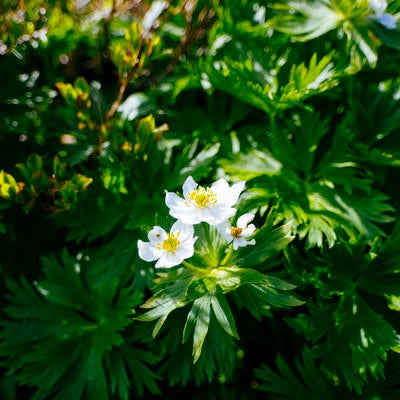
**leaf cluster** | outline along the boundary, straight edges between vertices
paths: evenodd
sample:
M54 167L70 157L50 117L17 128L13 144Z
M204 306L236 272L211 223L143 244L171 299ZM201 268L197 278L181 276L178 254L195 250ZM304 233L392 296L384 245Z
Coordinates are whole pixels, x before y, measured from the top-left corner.
M0 318L0 398L54 399L212 398L331 399L397 399L399 395L399 228L400 192L398 185L400 114L399 0L381 1L381 15L369 0L177 1L6 1L0 4L0 120L0 280L2 312ZM247 181L237 206L237 217L245 213L254 214L256 244L230 252L215 228L208 232L196 226L196 253L186 264L158 273L138 256L137 243L154 226L170 226L172 219L165 208L165 191L179 192L189 174L204 187L223 176L228 182Z

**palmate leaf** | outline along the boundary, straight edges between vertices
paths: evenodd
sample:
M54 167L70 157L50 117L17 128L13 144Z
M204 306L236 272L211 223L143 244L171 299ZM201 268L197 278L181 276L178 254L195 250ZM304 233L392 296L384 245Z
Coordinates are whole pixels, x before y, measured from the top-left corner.
M102 242L102 246L98 246L79 252L77 256L82 259L88 259L93 267L87 273L90 279L96 282L96 286L100 286L111 280L126 278L128 280L132 278L132 271L134 275L133 285L135 289L142 292L153 285L154 271L152 267L148 264L139 259L137 252L132 251L132 245L137 240L138 234L132 230L121 230L107 242Z
M180 175L186 177L190 175L198 177L206 176L210 169L210 165L213 161L213 159L217 154L221 144L217 143L213 145L207 146L200 151L196 154L192 154L188 163L179 171ZM198 141L194 141L193 143L196 149L198 145Z
M334 10L333 1L325 0L317 2L308 0L304 1L288 0L289 1L272 4L271 7L280 13L269 23L277 30L295 36L297 40L306 41L317 38L338 27L342 22L344 16Z
M248 61L243 63L227 59L223 62L216 61L212 66L209 64L203 64L204 71L207 75L209 80L214 87L228 93L242 101L251 105L268 113L272 113L275 108L272 100L273 96L273 90L267 81L259 81L255 80L255 76L254 65Z
M234 300L238 306L246 308L256 319L260 320L263 315L269 315L271 307L290 307L303 305L305 303L287 292L293 290L295 286L275 277L269 276L268 277L254 270L248 268L235 271L235 268L230 268L231 272L236 272L236 276L239 280L238 289L232 293ZM228 279L225 278L231 286L232 278Z
M256 387L259 390L267 392L270 396L271 400L281 400L285 399L290 400L294 399L303 400L316 400L321 399L334 400L338 398L339 390L330 383L319 367L318 363L311 350L305 347L302 353L302 361L295 359L293 366L289 365L279 354L276 359L277 372L264 363L255 370L255 376L258 380Z
M240 100L250 104L255 107L264 111L269 115L298 105L311 96L319 94L336 86L338 82L332 59L334 52L318 60L315 53L311 58L307 67L305 63L292 66L287 83L278 74L278 80L273 86L270 81L275 79L281 66L277 66L273 71L264 71L257 80L256 68L260 70L262 63L255 64L248 61L241 63L227 59L222 62L215 61L212 68L208 64L204 66L204 70L213 86L232 95Z
M372 173L360 162L356 162L352 150L354 135L351 131L352 119L347 115L335 126L332 121L317 114L302 111L281 123L279 130L273 125L270 140L270 147L265 149L268 163L258 161L258 153L262 151L260 146L235 160L223 160L219 162L234 179L252 178L248 184L247 198L243 200L253 209L259 209L262 213L269 207L274 224L283 223L291 227L291 233L299 235L300 239L305 239L307 248L320 247L327 243L331 248L339 237L344 234L351 240L356 240L361 234L371 240L376 236L384 236L383 225L393 221L393 208L389 203L389 197L373 188ZM280 168L271 169L269 165L279 165ZM247 167L243 165L245 160L249 160ZM326 143L332 143L327 148Z
M234 266L222 266L215 268L190 270L180 269L163 274L158 281L159 288L155 293L141 308L150 310L135 318L141 321L156 321L153 331L153 337L157 335L171 313L176 310L191 304L183 330L183 340L184 344L193 334L193 359L195 363L199 360L206 337L209 330L209 325L214 318L226 334L237 339L239 337L232 312L225 296L231 292L235 294L234 299L238 304L248 309L256 318L260 318L266 308L275 307L290 307L300 305L304 303L289 293L295 286L273 276L267 276L253 269ZM272 245L271 252L277 253L277 249L272 250ZM280 238L283 233L279 233Z
M215 277L212 272L208 277L205 269L204 276L199 278L187 271L183 271L183 276L173 284L156 292L154 296L147 301L142 307L150 310L135 318L141 321L156 321L153 331L153 337L157 335L171 312L188 304L193 303L188 315L183 331L183 342L187 341L189 337L193 334L193 362L196 363L200 357L204 341L207 334L212 314L226 333L236 338L238 337L233 316L228 304L221 293L218 294ZM167 278L167 282L171 278Z
M339 30L341 34L344 33L347 38L347 44L354 68L360 69L358 55L360 54L365 57L369 65L375 67L377 60L377 44L371 36L371 31L373 24L373 19L370 19L371 12L368 2L345 0L325 0L317 2L310 0L302 1L292 0L288 0L271 6L278 11L277 15L271 20L271 25L277 30L293 36L296 40L303 41L308 41L319 37L333 30Z
M258 265L275 255L284 248L294 239L294 235L292 233L292 223L290 220L288 223L277 228L273 229L272 225L265 225L257 231L255 238L257 245L249 250L245 248L241 248L234 254L233 261L238 267L250 267Z
M394 210L392 206L388 204L389 197L377 191L365 192L358 195L354 194L349 194L342 188L330 188L319 182L311 185L313 192L308 195L310 205L310 215L321 213L321 220L326 220L330 222L335 229L341 226L351 238L355 238L359 233L371 240L377 236L384 236L385 234L379 226L380 225L394 221L393 212ZM330 243L331 248L334 243Z
M189 341L182 343L176 339L182 336L182 329L187 319L187 313L185 309L179 309L173 317L165 322L165 333L162 338L163 340L155 342L155 346L162 347L165 361L160 365L160 374L164 375L171 386L180 385L188 385L191 381L198 386L205 383L210 385L217 378L229 379L235 372L238 361L236 353L238 347L234 338L225 333L215 318L211 318L206 337L203 346L203 350L197 362L193 365L193 345Z
M384 363L388 351L399 344L399 339L394 329L382 316L371 309L360 296L344 295L337 304L329 305L309 305L310 315L300 315L297 320L291 321L291 325L297 330L304 333L316 346L312 349L322 362L322 366L332 378L344 383L351 390L361 393L363 385L368 381L370 376L377 380L384 375Z
M289 81L286 85L281 87L279 91L278 106L279 109L286 109L301 102L314 95L319 94L338 85L338 81L336 78L336 73L332 59L334 53L331 53L317 60L317 54L314 53L309 62L308 67L304 63L297 65L293 65L290 70Z
M211 315L211 295L208 294L196 299L193 303L192 307L187 317L187 321L184 328L183 335L183 341L186 341L187 337L192 329L189 327L194 327L193 338L193 362L196 363L200 357L202 349L209 327Z
M211 309L213 314L221 327L227 334L237 339L239 338L236 327L234 318L230 308L224 296L219 291L217 287L217 293L213 294L208 294L196 299L193 303L192 307L187 316L187 320L183 332L183 343L187 341L188 337L193 333L193 362L196 363L199 359L206 336L208 332L211 318Z
M117 227L121 225L123 220L129 216L132 206L126 197L119 198L106 190L97 183L90 190L90 196L81 196L78 200L76 207L65 212L53 213L52 216L58 225L68 229L68 239L71 240L81 241L86 240L90 242L100 237L107 235Z
M400 289L397 283L400 276L400 253L398 245L400 238L400 226L397 222L397 224L390 235L386 240L380 240L372 247L371 252L378 255L372 259L370 263L370 268L366 269L359 279L359 285L362 290L371 294L383 296L400 296Z
M218 162L226 172L233 175L238 176L243 180L248 181L257 177L265 175L273 175L279 172L282 168L282 164L266 150L264 151L260 151L256 149L252 149L247 153L240 153L236 155L234 159L223 159Z
M400 340L395 328L386 317L390 310L383 304L379 307L379 296L388 296L399 293L398 287L388 282L398 282L398 250L396 245L398 238L398 230L396 230L383 247L378 245L369 253L365 243L335 245L332 249L323 251L323 257L319 257L319 262L313 257L296 257L291 250L286 251L290 268L306 284L315 286L319 295L316 300L308 302L308 314L302 314L288 322L299 332L301 332L314 344L313 352L321 360L322 366L333 379L343 383L351 390L361 393L363 387L371 376L377 380L384 374L384 365L388 352L398 348ZM381 261L375 254L383 249ZM387 282L383 283L385 277Z
M354 95L357 101L351 101L351 107L348 112L349 116L353 121L354 133L356 140L353 141L354 155L360 162L366 162L381 165L389 165L398 166L400 163L400 150L398 128L400 124L400 114L398 93L400 88L400 81L397 79L382 81L377 84L365 86L360 84L354 86Z
M220 293L218 289L217 290L216 296L211 298L211 302L212 310L219 324L225 332L232 337L237 339L239 338L233 314L227 301L224 296Z
M36 387L35 400L51 397L55 399L108 399L112 394L119 393L121 399L128 399L132 393L143 394L144 389L157 392L156 376L147 365L157 361L153 355L143 350L137 352L134 345L123 337L123 330L132 323L132 308L137 306L141 301L141 294L133 291L130 287L122 287L121 282L115 279L98 286L85 274L91 265L64 252L60 260L54 257L43 259L44 278L33 286L24 278L20 284L9 282L9 304L5 310L6 318L1 321L0 342L0 352L2 359L2 365L14 373L22 384ZM141 369L132 382L114 377L114 370L105 369L105 363L122 363L126 369L125 374L135 374L135 369L139 365ZM132 360L118 360L121 345L124 345L124 354L129 354Z

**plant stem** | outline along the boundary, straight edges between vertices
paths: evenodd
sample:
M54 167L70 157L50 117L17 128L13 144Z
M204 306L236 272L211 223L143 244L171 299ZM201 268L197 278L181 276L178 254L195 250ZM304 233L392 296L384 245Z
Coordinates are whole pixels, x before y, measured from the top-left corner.
M206 270L202 268L198 267L195 266L184 260L182 262L183 265L192 270L196 272L200 272L200 273L204 274Z
M233 247L233 243L232 246L231 244L227 253L221 263L221 266L223 266L228 262L231 257L234 250Z

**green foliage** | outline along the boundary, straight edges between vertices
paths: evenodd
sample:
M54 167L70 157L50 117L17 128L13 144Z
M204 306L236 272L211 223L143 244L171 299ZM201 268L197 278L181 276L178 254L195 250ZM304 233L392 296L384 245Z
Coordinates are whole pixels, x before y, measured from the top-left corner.
M255 376L260 380L257 384L257 389L270 393L277 394L271 396L271 399L290 399L295 398L300 400L313 399L317 400L322 397L334 400L338 395L337 390L326 378L322 373L313 356L311 351L306 347L302 352L303 363L296 359L295 362L296 369L294 372L283 359L278 354L276 362L278 373L265 364L255 370Z
M335 29L337 34L341 33L347 40L346 46L351 59L352 67L359 69L363 63L367 62L371 67L375 66L378 58L377 51L377 44L371 36L371 31L382 32L382 38L388 29L380 28L378 24L371 18L372 11L369 7L369 1L360 0L356 1L344 0L337 1L333 0L318 2L308 0L303 2L290 0L276 6L276 9L280 11L271 23L278 30L291 35L298 40L303 41L308 41L319 37ZM390 44L390 39L383 41Z
M133 343L124 339L123 332L131 322L132 308L140 304L142 295L117 279L110 280L98 286L94 280L94 275L88 275L89 262L79 256L73 257L64 251L60 261L53 257L43 259L43 268L44 278L32 286L26 279L22 279L21 283L9 282L11 304L5 310L9 319L2 321L2 342L0 352L2 357L8 356L13 366L11 372L18 371L20 382L38 388L35 398L44 398L50 396L59 399L68 399L72 397L106 399L111 394L118 394L119 398L127 399L131 383L127 376L132 376L134 386L141 396L146 386L153 392L157 392L156 376L147 365L156 363L156 358ZM81 300L80 304L75 303L77 298ZM72 378L73 384L68 384Z
M298 233L300 238L307 237L307 247L322 246L325 237L329 246L333 246L337 238L337 230L343 231L354 241L360 233L371 239L383 233L378 224L394 220L390 214L393 210L387 202L387 197L370 186L368 174L354 159L349 150L351 136L348 118L338 124L331 147L327 150L319 144L331 131L329 119L321 120L318 115L305 112L294 116L283 125L283 130L279 132L274 124L269 146L261 157L259 149L250 150L249 154L240 155L236 161L224 160L221 163L228 172L239 179L252 178L257 185L251 195L253 203L256 199L258 204L275 202L272 207L277 211L277 222L292 223L294 232Z
M319 270L311 273L318 276L318 286L320 297L317 302L308 304L309 315L299 315L292 323L299 330L305 333L306 337L315 345L314 350L322 360L322 365L335 380L343 380L348 387L360 393L363 381L367 381L369 374L377 380L384 372L384 363L388 351L398 347L399 339L395 328L386 320L385 315L389 315L389 310L379 303L383 301L375 296L388 297L397 296L398 288L390 283L398 276L398 250L396 244L399 236L398 229L387 240L384 245L376 245L368 252L362 242L354 246L346 245L337 245L324 255L324 263L320 264ZM301 261L293 254L289 254L289 263L296 271L300 266ZM342 357L338 357L329 350L333 347L340 353ZM301 280L307 275L300 271ZM379 284L384 280L385 284Z
M238 335L233 315L224 294L234 293L234 300L238 305L247 308L258 320L271 306L278 307L300 306L303 302L284 292L294 289L296 287L276 277L267 276L250 268L239 268L235 266L224 266L223 262L218 268L206 269L196 268L195 272L189 271L179 271L161 276L158 282L159 288L155 293L142 307L150 310L136 318L142 321L157 321L153 330L153 337L157 335L169 315L175 310L193 303L187 317L183 332L183 342L187 341L190 335L193 334L193 352L194 364L199 359L209 327L212 314L226 334L238 339ZM260 261L253 257L255 252L251 252L247 257L255 262ZM249 261L243 261L246 265ZM273 247L273 243L268 246Z
M104 399L159 398L254 399L262 396L274 399L399 399L400 327L399 251L400 81L400 1L341 0L205 1L80 1L7 0L0 3L0 220L0 279L2 312L0 318L0 397L6 399ZM165 192L179 193L188 212L191 204L182 186L190 175L204 189L222 177L231 185L245 180L245 188L235 204L236 213L225 227L201 223L194 225L194 254L173 267L158 270L138 254L138 245L154 227L170 227L175 222L165 206ZM200 207L210 207L215 213L213 194L205 189ZM235 226L245 213L254 217L245 227ZM161 240L152 252L166 251ZM179 234L172 244L181 246Z

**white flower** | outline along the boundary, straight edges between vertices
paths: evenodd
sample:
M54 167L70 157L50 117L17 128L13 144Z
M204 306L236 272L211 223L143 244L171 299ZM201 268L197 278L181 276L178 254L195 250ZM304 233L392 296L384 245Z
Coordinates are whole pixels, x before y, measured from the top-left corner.
M385 0L370 0L370 7L374 12L376 15L380 15L384 13L387 7L387 1Z
M397 19L391 14L385 12L387 7L387 1L385 0L370 0L370 7L373 11L375 14L375 19L382 25L386 28L390 30L396 28L397 23Z
M256 228L255 228L254 224L247 225L254 219L254 214L247 213L239 217L237 222L237 226L232 226L228 221L216 227L221 234L230 244L233 240L233 249L236 250L240 247L244 247L248 245L252 245L256 244L255 239L248 240L244 240L253 234Z
M169 268L180 264L183 260L191 257L194 252L194 244L197 238L198 237L193 237L194 231L193 226L184 224L177 220L172 226L169 234L162 228L158 226L153 227L148 234L149 243L138 240L138 249L140 258L149 262L158 260L154 267L158 268Z
M206 188L199 186L190 175L183 184L183 198L171 192L167 192L165 200L170 210L170 215L187 224L197 224L203 221L211 225L217 225L227 220L236 213L236 209L232 207L238 200L240 194L244 188L245 182L241 181L231 186L222 178L215 182L209 187Z

